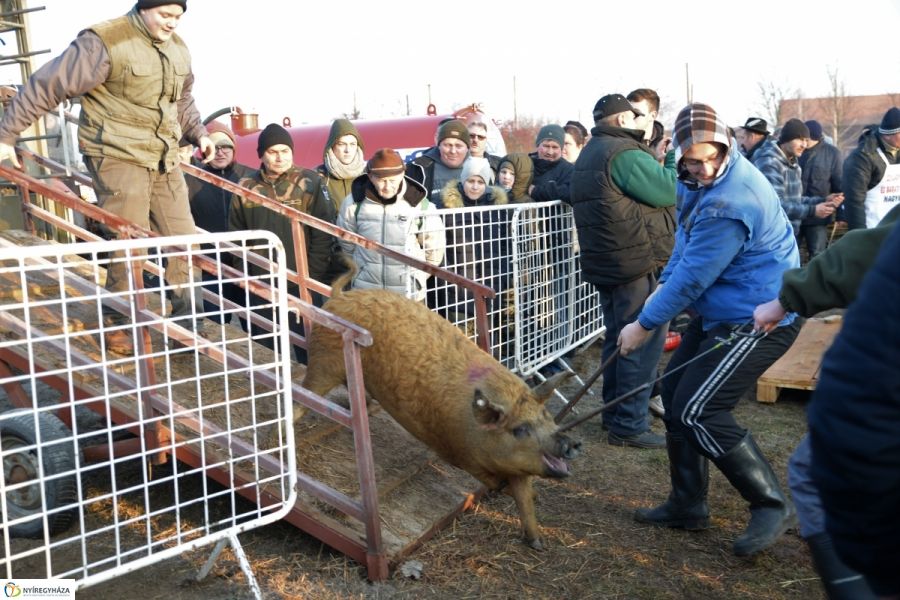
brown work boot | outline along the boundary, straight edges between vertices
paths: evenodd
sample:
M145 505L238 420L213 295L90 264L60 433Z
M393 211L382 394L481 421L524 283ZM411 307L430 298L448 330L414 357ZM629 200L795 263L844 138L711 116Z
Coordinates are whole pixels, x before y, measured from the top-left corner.
M130 355L134 354L134 343L130 332L123 330L108 331L105 335L105 343L107 351L123 355Z

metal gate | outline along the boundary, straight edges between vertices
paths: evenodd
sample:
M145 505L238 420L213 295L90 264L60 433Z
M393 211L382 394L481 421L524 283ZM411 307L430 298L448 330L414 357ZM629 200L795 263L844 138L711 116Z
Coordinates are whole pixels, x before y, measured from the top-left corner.
M292 406L287 327L268 332L240 325L267 311L272 322L288 322L284 251L274 234L256 231L166 238L23 246L29 239L11 239L6 231L0 245L0 381L13 407L0 415L0 509L3 550L0 565L6 578L73 578L80 589L202 546L216 544L202 577L225 544L231 544L257 597L259 590L236 535L283 518L295 503L297 477L293 447ZM188 268L189 282L173 287L161 276L166 266L203 255L219 263L240 260L254 252L278 267L263 275L202 277L198 269ZM254 304L253 311L226 299L225 287L239 294L263 287L273 290L269 300ZM115 263L126 266L130 283L124 291L109 293L103 286L106 270ZM134 353L115 354L106 341L115 331L124 331L134 342ZM187 299L189 309L182 316L170 316L173 298Z

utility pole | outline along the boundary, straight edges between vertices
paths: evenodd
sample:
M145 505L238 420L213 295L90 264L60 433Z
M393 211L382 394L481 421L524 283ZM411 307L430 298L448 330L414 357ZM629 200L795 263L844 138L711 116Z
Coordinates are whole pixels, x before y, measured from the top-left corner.
M513 87L513 124L514 128L518 129L517 108L517 96L516 77L517 76L513 75L513 81L512 79Z
M689 64L685 63L686 90L687 105L692 103L692 86L690 82L689 68Z

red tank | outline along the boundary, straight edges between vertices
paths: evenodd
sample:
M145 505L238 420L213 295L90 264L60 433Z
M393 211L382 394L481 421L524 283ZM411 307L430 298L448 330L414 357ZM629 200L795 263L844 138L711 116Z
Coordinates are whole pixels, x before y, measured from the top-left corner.
M433 107L429 107L429 114L425 116L412 116L388 119L356 120L352 121L363 138L367 160L378 148L391 147L408 160L421 151L434 145L436 130L442 120L455 117L467 120L477 115L488 125L489 144L488 151L498 155L505 155L505 146L498 128L476 105L470 105L451 114L437 114ZM289 131L294 143L293 159L296 165L313 169L323 163L323 153L332 123L292 126L289 119L285 118L281 124ZM231 126L236 135L236 159L239 163L255 168L259 166L260 160L257 154L257 141L260 131L266 124L256 123L255 115L243 113L237 108L231 115Z

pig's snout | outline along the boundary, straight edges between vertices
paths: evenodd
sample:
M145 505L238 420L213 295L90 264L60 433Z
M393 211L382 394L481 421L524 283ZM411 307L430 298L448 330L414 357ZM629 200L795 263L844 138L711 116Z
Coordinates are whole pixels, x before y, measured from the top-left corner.
M574 440L562 434L557 434L557 455L562 457L568 460L573 459L580 455L582 445L580 440Z

